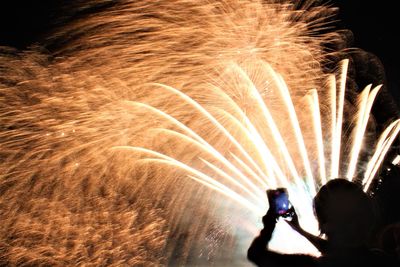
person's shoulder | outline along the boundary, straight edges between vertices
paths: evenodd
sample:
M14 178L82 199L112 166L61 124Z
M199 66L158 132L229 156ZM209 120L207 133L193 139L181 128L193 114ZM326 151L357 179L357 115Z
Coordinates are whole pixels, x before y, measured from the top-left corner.
M399 262L384 251L380 249L376 248L372 248L368 250L369 254L369 257L367 258L371 264L372 263L376 264L376 266L380 266L384 267L389 266L387 267L396 266L396 267L400 266Z
M400 266L389 256L382 250L378 249L360 248L352 249L345 252L342 251L338 253L330 253L319 258L319 265L317 266L324 267L350 266L377 267L396 267Z

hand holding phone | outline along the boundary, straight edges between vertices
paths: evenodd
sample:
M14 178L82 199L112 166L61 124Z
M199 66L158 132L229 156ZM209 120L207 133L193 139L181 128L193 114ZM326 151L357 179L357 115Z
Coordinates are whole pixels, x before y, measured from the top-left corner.
M292 210L292 206L288 198L288 193L286 188L278 188L274 190L267 190L267 194L270 206L275 212L278 216L286 217L290 216L290 211Z

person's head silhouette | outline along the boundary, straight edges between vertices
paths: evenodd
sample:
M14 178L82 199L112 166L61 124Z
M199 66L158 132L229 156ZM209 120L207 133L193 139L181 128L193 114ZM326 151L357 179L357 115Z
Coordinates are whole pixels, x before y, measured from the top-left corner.
M345 179L335 179L330 181L321 188L314 199L314 207L316 216L320 227L321 233L326 235L330 246L339 247L361 246L365 244L373 227L374 221L374 216L373 207L370 199L360 186Z

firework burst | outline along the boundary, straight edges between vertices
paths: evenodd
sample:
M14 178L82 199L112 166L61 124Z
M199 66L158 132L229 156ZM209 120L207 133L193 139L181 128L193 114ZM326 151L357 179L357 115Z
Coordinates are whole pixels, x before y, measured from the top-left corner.
M356 109L345 101L346 61L336 75L324 75L323 67L333 53L327 53L322 45L340 40L337 33L320 34L334 10L309 3L301 6L273 1L172 1L89 1L73 8L85 15L59 29L48 38L49 46L57 47L50 55L37 49L21 52L3 47L0 60L1 178L0 212L5 225L0 232L1 260L4 264L99 265L171 265L217 263L224 260L243 265L245 247L256 228L256 219L267 207L265 189L287 185L294 203L304 203L298 206L300 218L308 229L316 231L316 225L308 206L315 191L328 180L339 175L361 181L367 187L399 130L398 120L389 126L371 154L363 145L373 143L367 138L369 111L379 88L365 90ZM296 248L283 247L277 240L273 246L287 252ZM346 116L348 110L359 110L358 116ZM86 15L94 7L98 7L95 14ZM207 246L213 248L211 253L204 253Z

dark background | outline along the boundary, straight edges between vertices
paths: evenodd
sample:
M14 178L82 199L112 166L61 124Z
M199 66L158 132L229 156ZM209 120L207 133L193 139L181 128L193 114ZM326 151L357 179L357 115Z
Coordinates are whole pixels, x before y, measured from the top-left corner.
M386 0L382 1L342 0L332 1L332 4L339 7L339 26L343 28L348 28L354 33L354 46L375 54L382 62L385 68L387 79L387 87L392 95L399 108L400 104L400 69L399 67L400 53L397 40L399 32L399 16L396 1Z
M388 97L395 103L394 107L398 112L400 105L400 78L399 57L400 53L396 39L400 33L398 29L399 15L396 1L390 0L373 1L353 0L321 0L323 2L340 8L336 24L338 28L349 29L354 33L354 46L374 54L380 59L384 66L386 74L386 90L389 94L385 99L378 101L373 111L376 117L383 116L383 125L385 120L392 120L399 115L394 114L385 107ZM12 46L22 50L36 43L40 44L47 32L56 26L73 17L66 9L60 8L66 3L75 3L82 0L30 0L2 0L0 4L0 45ZM400 212L398 206L400 202L400 184L399 167L395 167L390 171L385 171L390 164L387 160L381 173L382 181L377 190L377 198L385 209L385 215L384 219L387 223L400 220ZM391 155L400 154L399 141L393 146Z

